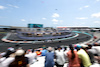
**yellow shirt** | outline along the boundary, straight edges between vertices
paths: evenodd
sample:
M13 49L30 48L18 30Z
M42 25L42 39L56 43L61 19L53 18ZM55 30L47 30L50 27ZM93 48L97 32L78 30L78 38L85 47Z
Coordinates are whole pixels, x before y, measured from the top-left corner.
M90 59L88 55L85 51L86 50L80 49L77 53L79 58L82 60L82 65L83 63L84 67L89 67L91 64Z

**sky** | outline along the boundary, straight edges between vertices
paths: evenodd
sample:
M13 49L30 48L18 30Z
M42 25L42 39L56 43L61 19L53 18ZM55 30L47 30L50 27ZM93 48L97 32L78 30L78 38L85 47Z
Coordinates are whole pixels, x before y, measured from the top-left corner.
M100 0L0 0L0 25L14 26L27 27L29 23L34 24L43 24L45 28L46 27L56 27L60 26L64 27L75 26L79 27L80 26L96 27L100 27Z

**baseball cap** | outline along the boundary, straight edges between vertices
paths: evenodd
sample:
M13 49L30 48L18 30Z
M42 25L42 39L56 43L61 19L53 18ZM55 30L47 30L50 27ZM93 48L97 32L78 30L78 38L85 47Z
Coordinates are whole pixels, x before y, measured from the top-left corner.
M16 50L14 48L10 47L6 50L8 50L14 52Z
M84 48L88 47L88 45L82 44L80 45Z
M22 49L20 49L16 51L15 54L17 56L21 56L26 52Z
M48 50L51 51L52 51L52 47L48 47Z

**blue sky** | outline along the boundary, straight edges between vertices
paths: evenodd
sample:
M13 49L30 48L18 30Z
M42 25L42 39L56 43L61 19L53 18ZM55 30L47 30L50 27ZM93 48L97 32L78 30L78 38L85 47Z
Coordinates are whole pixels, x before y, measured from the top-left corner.
M17 26L27 27L27 24L31 23L34 24L43 24L45 28L46 27L51 27L64 26L68 27L69 26L83 26L96 27L100 27L100 0L0 0L0 25Z

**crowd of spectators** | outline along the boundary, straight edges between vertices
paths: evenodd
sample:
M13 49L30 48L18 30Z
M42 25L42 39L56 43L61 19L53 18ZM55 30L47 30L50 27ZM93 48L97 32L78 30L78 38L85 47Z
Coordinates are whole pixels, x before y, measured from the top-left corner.
M55 67L53 66L60 67L64 67L64 64L67 63L67 67L92 67L92 65L96 63L100 64L100 46L97 45L100 45L96 43L93 45L90 44L86 45L80 45L78 44L74 45L70 44L69 46L65 47L58 46L56 47L47 47L46 49L46 47L35 49L29 48L31 49L25 50L24 49L20 47L17 49L15 49L12 47L7 48L7 52L1 52L0 55L0 67L30 67L30 65L31 65L38 61L38 59L36 58L44 56L45 58L44 67Z

